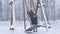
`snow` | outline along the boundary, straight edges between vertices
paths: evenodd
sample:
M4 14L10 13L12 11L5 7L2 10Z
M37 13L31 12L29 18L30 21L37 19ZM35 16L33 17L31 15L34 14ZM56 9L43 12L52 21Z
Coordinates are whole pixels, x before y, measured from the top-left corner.
M28 33L24 31L23 21L16 21L15 25L13 26L15 26L14 29L15 27L14 31L8 30L10 29L9 25L10 27L10 22L8 21L0 21L0 34L60 34L60 20L57 20L53 21L49 21L49 22L51 25L50 24L51 28L47 28L49 29L47 31L46 28L42 27L38 28L38 32L32 32ZM42 23L41 20L40 23ZM28 20L27 22L29 23ZM28 26L27 25L27 27L28 27Z

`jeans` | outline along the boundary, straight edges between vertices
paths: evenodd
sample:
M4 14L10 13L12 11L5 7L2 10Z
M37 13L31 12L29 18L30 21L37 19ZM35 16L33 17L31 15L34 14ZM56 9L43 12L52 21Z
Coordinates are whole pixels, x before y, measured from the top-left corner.
M31 18L31 24L33 25L37 25L37 18Z

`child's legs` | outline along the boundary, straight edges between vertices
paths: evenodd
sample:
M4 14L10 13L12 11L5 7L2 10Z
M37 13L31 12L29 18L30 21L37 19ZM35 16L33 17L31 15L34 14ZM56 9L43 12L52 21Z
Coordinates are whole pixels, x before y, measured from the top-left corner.
M33 25L37 25L37 18L33 18L32 20L31 18L31 24Z
M37 23L37 18L33 18L35 19L31 19L31 24L36 26L34 30L32 31L37 32L37 25L36 27Z

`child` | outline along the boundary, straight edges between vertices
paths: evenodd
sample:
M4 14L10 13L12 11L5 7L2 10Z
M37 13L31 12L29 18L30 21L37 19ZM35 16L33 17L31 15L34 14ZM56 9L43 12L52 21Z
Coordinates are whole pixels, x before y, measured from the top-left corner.
M29 13L28 13L31 20L31 24L33 25L37 25L37 18L36 13L35 15L31 9ZM37 33L37 29L36 27L36 31ZM34 31L35 33L35 28Z

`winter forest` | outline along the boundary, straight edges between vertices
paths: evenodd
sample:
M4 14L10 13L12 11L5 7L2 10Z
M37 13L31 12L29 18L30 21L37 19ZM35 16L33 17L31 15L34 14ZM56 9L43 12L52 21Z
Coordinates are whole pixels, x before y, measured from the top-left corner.
M42 11L43 11L41 7L38 8L38 10L37 10L38 23L40 25L50 26L50 28L48 28L48 31L46 30L47 28L44 28L44 27L38 28L37 30L38 30L37 32L29 32L29 33L26 32L24 31L25 29L23 29L26 27L27 28L30 27L31 25L30 25L31 20L30 19L29 15L27 13L28 11L32 9L34 13L35 12L36 6L37 5L37 0L0 0L0 34L59 34L60 33L60 0L42 0L42 4L44 4L44 12L45 12L46 19L44 18L44 15ZM10 6L9 4L11 1L13 1L13 6L11 6L12 4ZM11 27L14 28L14 31L11 31L9 30ZM22 2L26 1L25 3ZM11 18L13 16L13 18ZM14 7L12 8L12 7ZM26 12L24 13L24 12ZM12 14L12 13L14 13ZM11 15L13 15L11 16ZM11 20L11 19L13 19ZM46 22L48 22L46 23ZM14 12L13 11L14 11Z
M43 2L45 5L45 9L46 15L48 20L60 20L60 16L59 18L60 14L59 8L60 10L59 4L59 0L43 0ZM6 21L10 20L10 7L9 2L12 0L0 0L0 21ZM23 1L21 0L14 0L15 2L14 1L15 5L15 17L16 21L24 20L23 19L23 15L24 17L23 10L22 6L23 8L22 4L23 6ZM40 20L44 20L43 19L41 8L39 8L38 11L38 16ZM27 4L30 10L29 4L29 1L31 0L27 0ZM28 19L27 14L26 15L26 19ZM36 0L33 0L35 1L34 4L35 6Z

